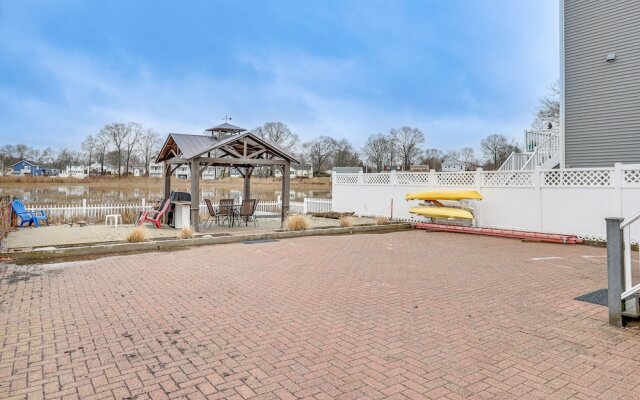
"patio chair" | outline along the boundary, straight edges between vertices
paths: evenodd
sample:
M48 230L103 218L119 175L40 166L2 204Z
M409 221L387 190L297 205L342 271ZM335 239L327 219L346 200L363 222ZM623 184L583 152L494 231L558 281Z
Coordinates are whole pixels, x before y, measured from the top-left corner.
M20 219L20 227L23 227L26 222L29 226L33 225L36 227L40 227L39 221L41 220L45 221L46 225L49 225L47 216L44 210L40 210L30 211L26 210L25 206L21 201L16 199L12 201L12 208L15 213Z
M206 223L210 221L211 220L209 226L210 228L213 223L215 219L217 225L219 222L219 216L220 216L219 212L217 212L210 199L204 199L207 209L208 213L208 217L204 224L205 229L206 227Z
M234 223L235 216L234 207L234 199L221 199L219 203L219 216L222 217L222 221L219 223L223 224L227 220L230 228Z
M144 211L138 220L136 225L141 225L146 222L152 222L159 230L162 224L161 219L166 213L171 203L169 198L163 200L161 207L157 210L152 210Z
M255 217L255 214L258 202L257 199L244 199L242 203L239 214L240 218L245 221L245 226L248 226L248 222L251 221L254 223L254 226L257 226L257 221Z

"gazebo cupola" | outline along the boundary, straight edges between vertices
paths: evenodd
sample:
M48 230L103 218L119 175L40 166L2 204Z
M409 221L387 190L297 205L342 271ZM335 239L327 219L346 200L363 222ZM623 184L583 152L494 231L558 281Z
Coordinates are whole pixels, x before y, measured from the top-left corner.
M205 130L205 132L210 132L211 136L217 140L221 140L233 135L236 135L242 132L247 131L245 129L234 125L227 122L221 124Z

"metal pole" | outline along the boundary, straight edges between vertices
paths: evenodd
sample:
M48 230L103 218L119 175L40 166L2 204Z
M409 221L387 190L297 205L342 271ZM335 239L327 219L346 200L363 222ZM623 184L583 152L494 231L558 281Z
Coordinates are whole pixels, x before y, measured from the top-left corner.
M623 234L619 224L625 219L617 217L606 218L607 250L608 280L608 298L609 324L613 326L620 327L624 327L624 322L622 314L622 303L621 296L623 292L624 284L624 257Z

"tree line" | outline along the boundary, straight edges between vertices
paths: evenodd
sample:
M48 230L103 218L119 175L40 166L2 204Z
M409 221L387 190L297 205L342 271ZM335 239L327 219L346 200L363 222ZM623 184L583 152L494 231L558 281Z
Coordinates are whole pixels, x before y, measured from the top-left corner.
M522 151L514 139L501 134L489 134L478 143L483 158L477 158L473 147L463 147L459 149L443 150L425 147L425 135L419 128L405 126L370 135L359 150L346 138L339 138L323 135L304 142L284 122L266 122L251 132L276 144L292 153L304 164L310 164L317 175L334 167L359 166L371 171L383 171L391 169L409 170L413 165L424 165L439 171L443 162L447 157L461 161L470 169L480 166L487 170L498 169L511 153ZM22 144L0 146L0 162L7 166L24 159L63 170L68 165L99 163L100 169L95 172L104 173L106 163L117 167L118 174L128 170L132 164L144 164L148 175L149 165L157 155L162 138L151 129L135 122L124 123L116 122L105 125L96 135L86 136L78 151L66 148L57 151L49 147L41 150ZM548 95L541 99L532 124L533 130L559 126L559 86L557 82L550 86Z

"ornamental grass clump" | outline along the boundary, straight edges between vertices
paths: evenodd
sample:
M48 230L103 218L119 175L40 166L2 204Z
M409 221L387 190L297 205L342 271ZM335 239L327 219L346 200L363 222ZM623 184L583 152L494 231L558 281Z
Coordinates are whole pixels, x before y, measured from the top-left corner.
M194 234L192 228L190 227L185 227L181 229L178 236L179 239L189 239L193 238Z
M310 226L308 218L303 215L293 215L286 218L286 225L287 229L294 231L299 231L308 230Z
M375 220L377 225L385 225L390 223L390 221L388 217L384 216L377 216Z
M353 225L353 221L351 217L347 216L341 216L339 220L340 226L340 227L345 228L351 227Z
M143 242L146 240L147 236L146 228L141 227L137 227L130 233L129 234L126 239L128 243L134 243Z

